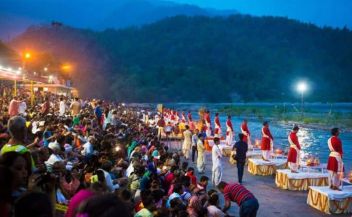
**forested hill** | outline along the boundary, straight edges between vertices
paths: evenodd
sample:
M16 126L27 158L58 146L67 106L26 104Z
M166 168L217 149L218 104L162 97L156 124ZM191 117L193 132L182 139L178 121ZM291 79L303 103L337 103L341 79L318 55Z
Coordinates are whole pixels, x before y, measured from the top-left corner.
M320 28L284 18L258 17L235 15L228 17L191 17L181 16L169 18L140 28L129 28L121 30L107 30L102 32L74 29L67 27L56 28L48 27L32 27L10 44L17 48L32 46L37 50L48 51L77 63L77 73L73 75L75 83L79 88L83 96L102 96L126 101L141 102L202 102L261 101L294 101L299 97L293 86L299 79L306 79L310 85L310 90L305 99L312 101L352 101L352 32L346 29Z

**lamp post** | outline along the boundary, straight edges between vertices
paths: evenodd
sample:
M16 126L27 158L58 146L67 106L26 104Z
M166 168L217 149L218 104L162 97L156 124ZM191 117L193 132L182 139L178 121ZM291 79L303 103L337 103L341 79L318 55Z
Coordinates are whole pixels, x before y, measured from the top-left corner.
M303 118L304 110L304 94L307 90L308 87L307 86L306 82L302 81L298 83L297 86L297 90L301 95L301 115Z
M31 54L30 52L25 52L23 56L22 67L23 72L25 72L26 65L26 61L30 59L32 55ZM30 85L30 90L31 96L30 99L32 107L34 103L34 97L33 84L33 80L31 80L30 83L31 87ZM16 94L16 87L15 89L15 96Z

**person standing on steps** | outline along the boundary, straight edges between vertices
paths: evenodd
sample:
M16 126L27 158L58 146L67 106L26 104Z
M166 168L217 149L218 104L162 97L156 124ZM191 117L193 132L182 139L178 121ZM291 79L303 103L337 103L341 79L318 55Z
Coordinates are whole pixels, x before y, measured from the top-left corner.
M198 150L197 157L197 168L199 173L202 174L205 172L205 150L204 141L205 137L204 134L200 133L198 136L197 147L197 152Z
M226 145L230 146L232 145L234 132L232 123L231 118L231 116L228 116L228 118L226 122Z
M296 124L293 129L290 133L288 137L289 145L290 143L290 148L288 154L288 160L287 158L288 165L292 173L298 173L298 171L300 163L300 152L301 148L297 135L299 128Z
M184 140L182 150L184 156L187 161L189 159L190 151L192 143L192 133L189 129L189 126L187 125L185 126L186 130L183 133Z
M248 145L244 140L245 135L241 133L237 136L239 136L239 141L235 143L235 144L233 147L233 151L237 152L234 158L236 161L237 168L238 172L238 180L241 185L244 172L244 169L246 161L246 154L248 150Z
M273 150L273 137L271 134L269 127L269 124L266 120L263 124L262 133L261 147L262 153L262 159L265 161L269 161L271 156L271 154Z
M334 127L331 131L331 136L328 140L328 145L330 152L328 160L327 169L330 175L330 188L333 190L340 190L341 182L341 180L344 174L344 166L342 158L343 154L342 143L339 137L339 129Z
M223 171L221 159L222 159L222 154L221 150L219 146L220 142L220 138L216 137L214 139L214 144L212 148L212 164L213 162L212 171L212 182L214 186L217 186L220 182L222 178L222 175Z
M195 155L197 152L197 145L199 130L197 129L196 128L192 137L192 160L193 164L195 159Z

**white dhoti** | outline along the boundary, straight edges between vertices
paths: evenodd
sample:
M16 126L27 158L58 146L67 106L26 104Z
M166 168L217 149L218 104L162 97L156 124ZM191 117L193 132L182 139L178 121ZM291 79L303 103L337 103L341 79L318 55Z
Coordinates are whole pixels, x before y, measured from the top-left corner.
M219 166L212 169L212 182L214 186L216 186L221 182L222 176L222 167Z
M162 127L158 127L158 138L161 138L164 133L164 128Z
M271 151L269 150L262 150L262 156L264 160L270 160L271 155Z
M226 140L226 144L230 146L233 144L233 132L231 131L227 131Z
M288 167L289 167L291 171L298 171L299 167L299 164L291 162L288 162Z
M211 127L210 123L206 123L206 135L207 137L211 137Z
M340 175L336 172L328 170L329 174L329 182L330 186L341 186L341 182Z
M191 141L184 141L182 148L182 150L184 157L188 160L189 158L191 145Z
M198 153L197 160L197 168L199 173L204 173L205 169L205 158L204 153Z

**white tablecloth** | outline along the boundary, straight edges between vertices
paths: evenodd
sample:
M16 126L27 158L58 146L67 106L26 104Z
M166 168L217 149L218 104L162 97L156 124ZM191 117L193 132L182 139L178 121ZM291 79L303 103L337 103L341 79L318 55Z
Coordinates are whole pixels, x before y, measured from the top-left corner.
M342 200L349 197L352 197L352 186L344 186L342 191L338 191L330 189L328 186L322 187L314 186L309 187L313 190L318 192L322 194L327 196L329 199L330 200Z
M310 172L306 172L292 173L291 170L287 169L279 169L281 170L277 170L277 172L283 173L287 175L289 179L305 179L312 178L310 179L319 178L327 178L329 177L329 173L319 173L321 172L316 173Z
M262 151L259 149L260 150L256 149L254 150L248 150L246 156L247 154L248 159L249 158L257 156L262 156Z
M287 161L287 159L272 159L269 161L265 161L261 159L254 159L253 158L249 159L253 164L258 165L274 165L278 167L284 165Z

